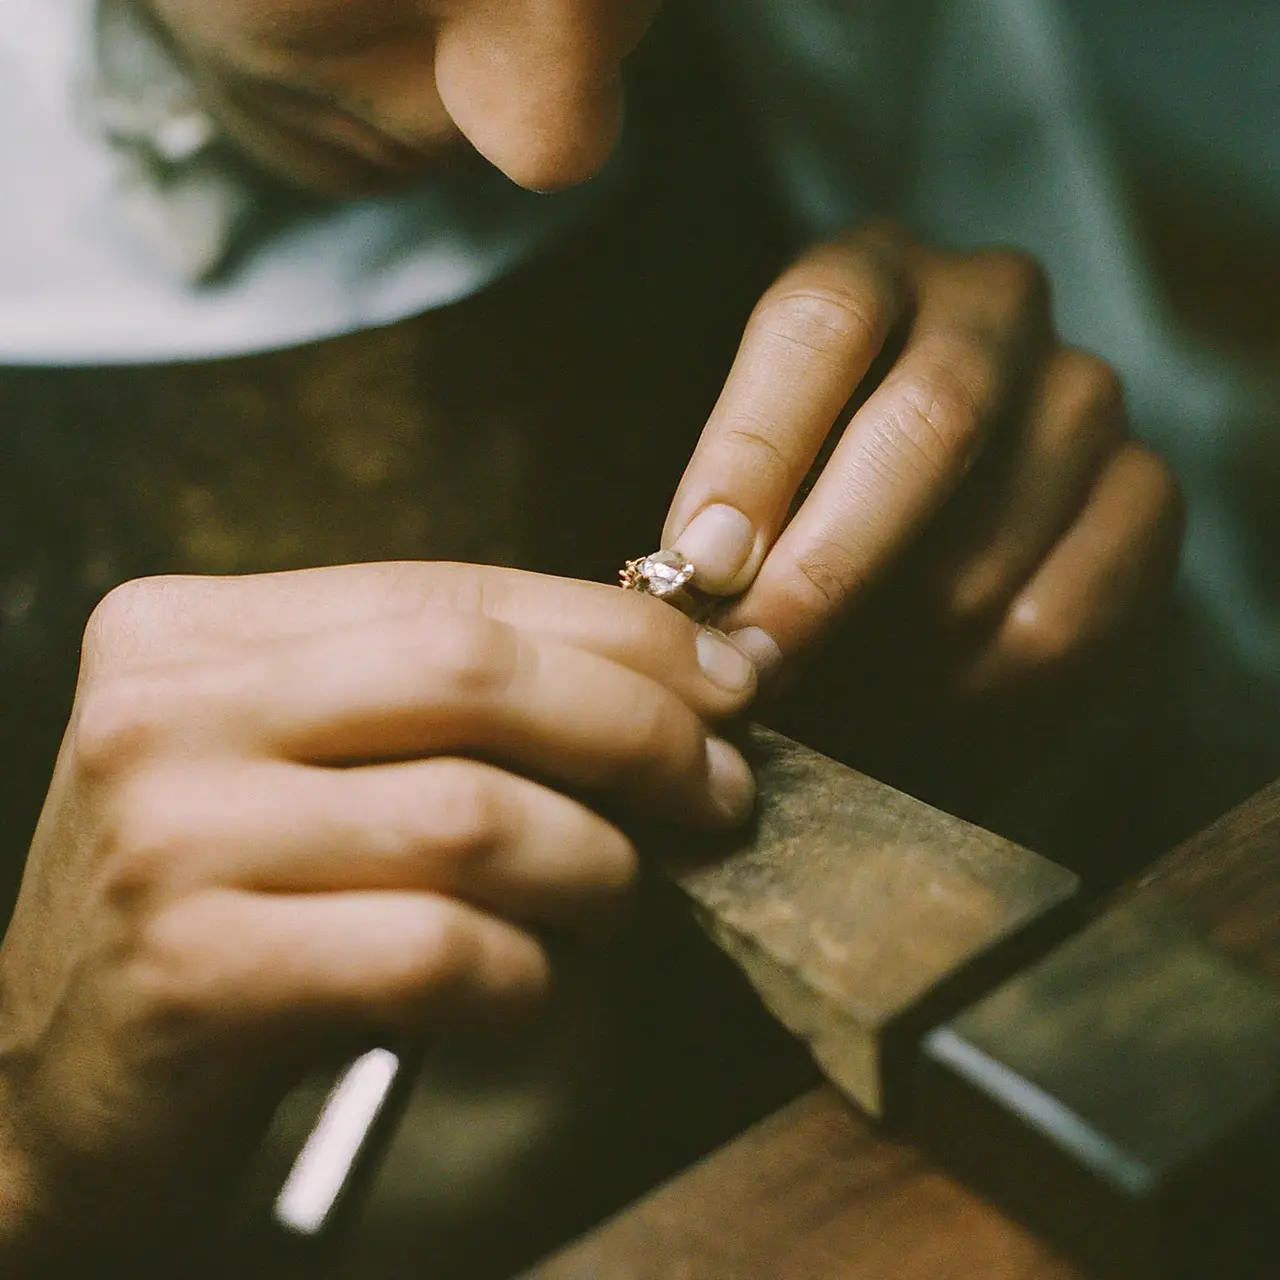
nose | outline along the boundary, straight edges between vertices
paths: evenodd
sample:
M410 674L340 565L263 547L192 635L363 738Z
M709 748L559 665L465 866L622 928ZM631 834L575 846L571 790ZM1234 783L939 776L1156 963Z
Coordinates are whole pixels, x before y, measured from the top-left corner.
M574 186L594 176L606 162L620 135L623 116L622 60L640 33L619 19L627 0L506 0L502 3L464 6L437 30L435 73L437 92L454 123L480 153L518 185L534 190L552 191Z

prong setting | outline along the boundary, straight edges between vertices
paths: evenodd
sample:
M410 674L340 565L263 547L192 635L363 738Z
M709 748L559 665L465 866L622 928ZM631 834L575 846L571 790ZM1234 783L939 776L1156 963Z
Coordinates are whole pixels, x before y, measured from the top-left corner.
M695 566L679 552L663 549L643 557L627 561L619 576L620 585L625 589L633 590L662 599L668 599L676 595L692 583L696 572Z

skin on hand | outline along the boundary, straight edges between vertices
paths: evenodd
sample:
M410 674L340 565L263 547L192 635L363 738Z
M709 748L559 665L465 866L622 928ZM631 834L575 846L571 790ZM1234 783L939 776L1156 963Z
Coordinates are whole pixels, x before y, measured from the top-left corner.
M203 97L235 141L269 171L299 186L328 194L357 194L391 188L435 169L482 157L518 184L536 190L555 190L588 180L604 165L620 134L623 107L622 64L654 18L660 0L217 0L150 0L151 9L191 70Z
M1105 362L1063 344L1053 332L1045 276L1026 256L1006 249L958 255L925 248L891 227L876 225L817 248L783 276L756 307L731 375L669 513L664 538L701 565L703 588L726 595L748 592L725 617L764 670L806 649L847 613L924 537L935 553L911 571L932 584L940 623L968 637L985 628L990 641L953 673L955 689L981 694L1058 667L1114 635L1170 580L1181 535L1181 504L1166 466L1127 434L1120 385ZM659 7L655 0L149 0L230 134L263 165L297 184L332 192L370 190L410 179L462 155L480 155L527 188L550 189L580 183L600 169L617 139L622 109L622 64ZM840 435L808 498L791 514L802 481L838 426ZM862 383L899 333L906 343L877 387ZM865 402L846 423L841 412L856 394Z
M104 1248L210 1205L210 1186L231 1178L259 1132L264 1110L303 1064L353 1037L510 1021L534 1008L551 978L543 931L593 929L632 880L636 855L626 836L579 797L591 795L693 824L732 826L750 812L753 786L745 761L707 726L743 710L755 692L753 668L733 647L657 601L614 588L502 570L443 564L383 564L231 579L151 579L120 587L101 604L87 631L78 695L0 959L0 1100L7 1142L0 1226L76 1214L76 1240Z
M1169 471L1151 451L1128 437L1119 383L1105 362L1061 343L1052 330L1047 286L1038 265L1013 250L952 254L921 247L893 228L878 224L815 249L782 277L757 306L730 377L670 511L663 538L701 565L703 588L729 596L747 592L724 619L765 670L812 645L923 539L934 545L910 571L932 586L941 629L991 633L976 655L971 641L952 685L972 695L1016 685L1095 648L1131 620L1171 577L1181 534L1181 506ZM231 135L266 167L299 185L342 194L394 185L466 155L482 156L523 186L546 190L580 183L600 169L617 139L622 111L622 64L659 7L654 0L153 0L150 4ZM839 427L839 438L799 511L791 511L806 474ZM906 343L877 387L862 383L900 333ZM841 411L856 395L865 402L846 423Z
M912 575L912 613L901 621L905 639L924 616L965 642L949 679L954 694L986 695L1055 671L1096 648L1142 611L1172 579L1182 532L1181 500L1165 463L1128 436L1120 380L1101 359L1065 345L1052 330L1048 285L1036 262L1004 248L960 255L922 247L893 227L876 224L812 250L781 277L756 306L727 382L673 500L662 540L699 565L699 586L734 600L719 619L766 672L812 647L900 567ZM889 365L877 383L865 380L878 360ZM807 492L807 477L821 453L823 461Z

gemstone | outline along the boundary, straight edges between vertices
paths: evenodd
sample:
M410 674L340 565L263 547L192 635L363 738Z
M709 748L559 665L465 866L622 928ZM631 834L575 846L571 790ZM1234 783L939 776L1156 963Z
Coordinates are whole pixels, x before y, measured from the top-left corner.
M661 598L671 597L691 582L695 574L695 567L687 558L677 552L669 550L660 550L638 560L629 561L622 575L623 585Z

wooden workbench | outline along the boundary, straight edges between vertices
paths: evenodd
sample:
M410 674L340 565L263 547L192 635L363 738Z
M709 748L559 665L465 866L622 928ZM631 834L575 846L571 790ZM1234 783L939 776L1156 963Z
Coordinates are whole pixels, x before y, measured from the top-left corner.
M909 1280L1062 1280L1089 1275L1012 1218L1004 1215L921 1152L911 1138L889 1136L856 1111L828 1084L807 1093L528 1274L527 1280ZM1184 912L1197 938L1245 976L1280 988L1280 786L1278 782L1160 861L1099 916L1160 899ZM1018 1172L1031 1198L1054 1193L1049 1180L1040 1185L1034 1160ZM1237 1274L1267 1275L1258 1254L1246 1254ZM1258 1240L1260 1255L1271 1249L1270 1240ZM1227 1265L1201 1274L1228 1275Z

